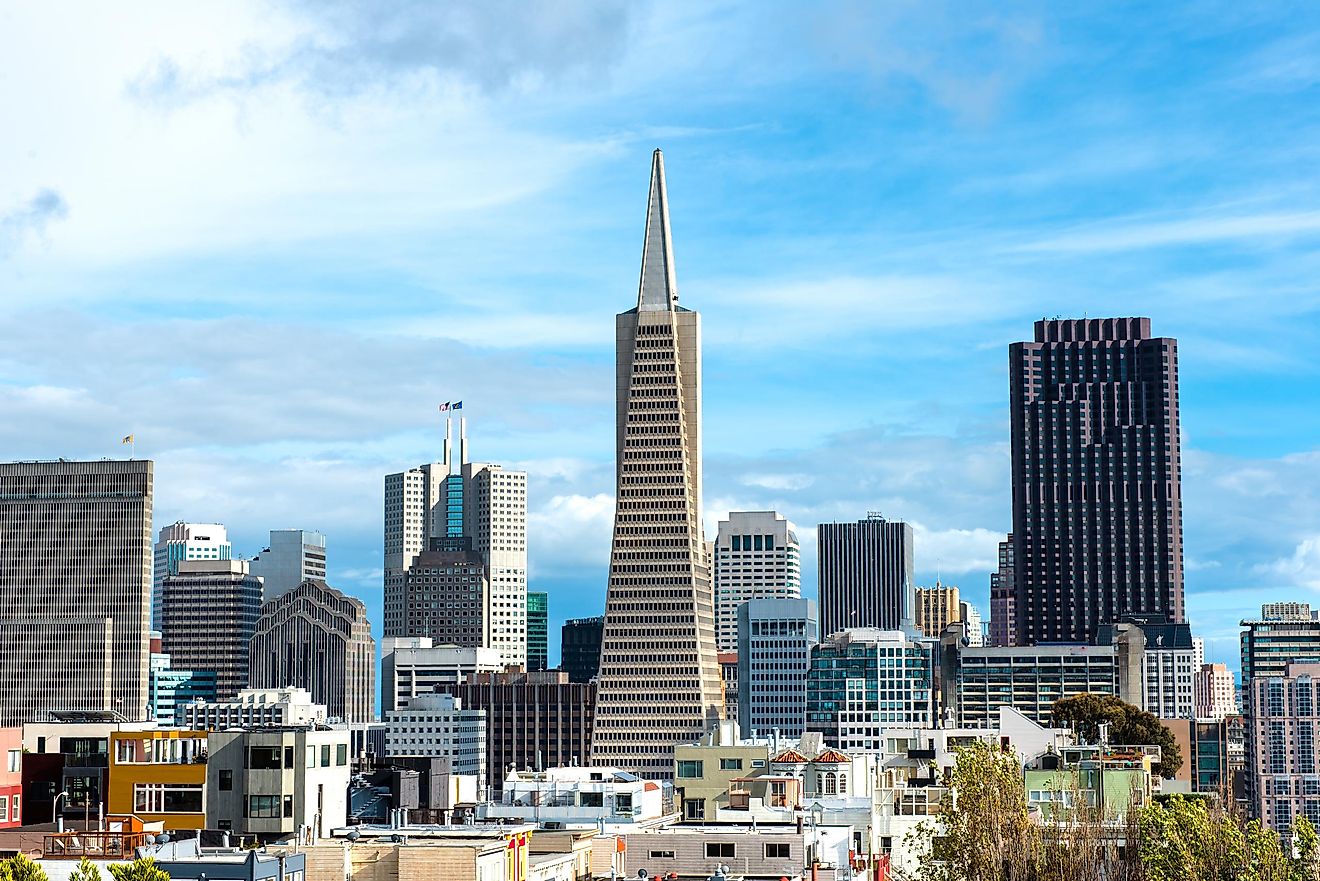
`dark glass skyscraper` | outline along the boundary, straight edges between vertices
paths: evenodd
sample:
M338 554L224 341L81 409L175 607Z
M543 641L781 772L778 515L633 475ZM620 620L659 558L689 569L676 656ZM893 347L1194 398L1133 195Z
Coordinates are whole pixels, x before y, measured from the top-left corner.
M877 513L854 523L821 523L817 529L820 632L822 640L844 629L865 627L895 630L914 621L915 609L913 594L913 534L911 525L900 521L887 521Z
M1151 622L1180 622L1184 619L1180 445L1176 339L1152 338L1149 318L1038 320L1034 340L1010 346L1015 639L1022 645L1090 640L1099 625L1127 618Z
M548 668L548 594L543 592L527 592L527 671L542 671Z

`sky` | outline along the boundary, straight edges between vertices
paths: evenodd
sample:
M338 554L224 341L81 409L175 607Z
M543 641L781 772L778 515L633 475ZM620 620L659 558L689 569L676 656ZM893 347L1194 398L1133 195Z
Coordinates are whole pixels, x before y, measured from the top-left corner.
M156 465L154 522L224 522L239 551L255 555L271 528L315 528L328 534L330 583L365 600L380 634L383 475L439 458L440 402L463 400L473 457L529 472L529 588L549 591L552 623L602 611L613 499L613 315L635 305L651 150L665 150L680 301L704 314L704 517L710 533L728 510L777 509L798 525L806 594L815 592L815 523L881 513L913 524L918 581L955 583L984 611L997 543L1010 528L1007 352L1042 317L1150 316L1156 334L1180 341L1188 614L1211 659L1237 667L1237 622L1271 599L1320 600L1320 7L1313 3L866 3L426 2L0 3L0 458L122 457L124 434Z

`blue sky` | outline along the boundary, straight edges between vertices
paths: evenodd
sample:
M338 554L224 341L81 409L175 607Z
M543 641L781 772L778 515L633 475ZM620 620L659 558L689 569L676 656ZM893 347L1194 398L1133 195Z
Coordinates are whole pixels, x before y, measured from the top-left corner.
M382 475L438 455L438 401L464 399L474 455L529 471L531 587L549 590L555 621L602 608L612 502L612 319L635 300L650 149L665 149L681 301L705 315L706 523L733 509L775 507L797 523L814 589L814 524L876 510L915 523L921 580L942 576L984 606L996 543L1009 526L1006 348L1042 316L1146 315L1181 344L1188 611L1212 658L1236 665L1236 621L1270 599L1310 599L1320 586L1320 177L1320 7L1302 3L915 3L449 3L340 2L97 5L0 4L0 364L0 458L117 456L128 432L157 464L156 520L224 521L242 550L259 551L268 528L313 527L329 534L332 583L368 600L379 628Z

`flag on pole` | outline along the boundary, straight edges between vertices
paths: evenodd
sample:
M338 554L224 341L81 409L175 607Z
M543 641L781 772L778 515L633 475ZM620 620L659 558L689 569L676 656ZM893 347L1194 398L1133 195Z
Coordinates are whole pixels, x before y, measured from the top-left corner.
M133 444L135 441L134 435L129 434L122 439L121 444Z
M458 410L463 408L463 403L461 400L452 404L452 409Z
M439 405L439 412L448 412L451 408L451 404L448 402Z

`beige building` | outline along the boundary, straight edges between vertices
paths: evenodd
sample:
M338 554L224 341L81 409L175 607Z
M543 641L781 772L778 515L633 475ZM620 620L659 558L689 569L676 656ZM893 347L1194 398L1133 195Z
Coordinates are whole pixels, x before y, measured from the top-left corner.
M701 355L699 314L678 305L662 154L654 152L645 241L637 306L616 319L617 488L615 517L593 739L593 763L628 768L647 778L668 778L672 773L675 744L696 741L723 713L722 683L716 654L714 609L708 553L701 522Z
M916 627L927 637L939 639L949 623L960 621L961 617L959 589L955 586L946 586L937 581L935 587L925 588L920 587L915 590L915 603L916 607L915 620Z
M729 791L734 780L763 773L779 745L769 738L741 738L737 722L722 721L694 743L678 745L674 750L674 772L675 802L684 823L714 822L720 810L729 808Z
M712 553L718 651L735 653L738 649L738 607L752 599L797 599L801 596L800 548L794 525L775 511L731 512L726 519L720 521Z
M1195 679L1195 715L1198 720L1209 721L1221 721L1228 716L1236 715L1238 711L1234 675L1224 664L1212 663L1203 663L1197 673Z

